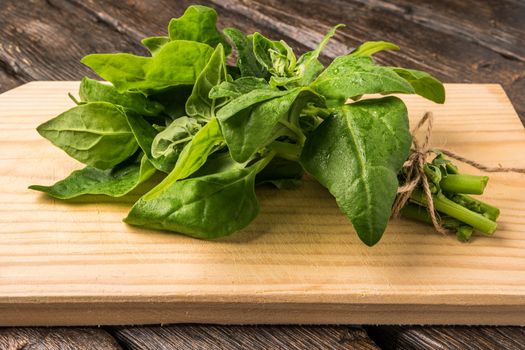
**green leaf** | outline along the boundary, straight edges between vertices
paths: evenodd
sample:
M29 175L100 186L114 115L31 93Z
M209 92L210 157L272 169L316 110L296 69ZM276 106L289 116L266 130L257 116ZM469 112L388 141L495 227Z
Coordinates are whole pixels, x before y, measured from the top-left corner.
M152 163L157 169L165 172L169 172L164 169L160 163L156 161L152 155L151 151L152 145L154 139L158 133L156 129L151 125L141 116L137 114L130 111L127 111L126 115L128 124L133 133L136 141L146 156Z
M185 117L178 118L166 127L163 131L159 132L143 118L139 115L127 112L127 116L128 122L140 147L146 156L155 167L162 172L169 173L172 171L183 148L201 128L197 121L191 118Z
M217 117L219 120L224 138L231 154L232 158L238 162L246 162L262 147L268 144L281 134L279 129L283 127L287 128L293 128L289 132L296 131L299 135L292 135L296 137L300 140L304 137L299 129L297 120L290 121L290 114L293 113L295 118L306 104L313 101L320 103L321 98L312 91L306 88L297 88L297 89L285 92L284 96L279 90L279 94L273 94L274 98L263 100L260 103L257 99L253 99L249 105L238 103L246 107L233 114L228 113L231 109L225 109L250 94L244 95L233 101L218 112ZM267 96L269 95L259 94L256 96Z
M201 126L195 119L187 117L182 117L175 120L155 136L151 145L151 153L154 159L162 164L163 169L169 172L173 169L185 145L189 143L193 137L201 128Z
M61 199L69 199L88 194L95 195L105 195L115 197L119 197L128 193L134 189L141 183L148 179L155 173L155 169L147 159L146 157L139 154L139 157L133 157L111 169L103 170L88 166L81 170L74 171L67 177L51 186L32 185L28 188L46 193L53 197Z
M81 62L88 66L104 79L109 81L114 85L118 92L124 92L132 90L140 91L147 94L151 94L173 86L182 85L192 85L209 60L213 50L209 45L190 41L179 40L169 42L161 48L154 57L145 57L122 53L112 54L93 54L84 57Z
M350 98L364 94L379 93L415 93L414 89L406 80L402 78L388 67L374 65L372 59L368 57L356 57L347 55L336 58L327 68L312 84L312 88L327 99L327 103L330 107L343 105Z
M278 41L272 41L256 31L253 35L253 50L255 57L259 63L269 71L274 76L286 77L293 76L296 63L296 57L291 47L282 40Z
M190 176L191 178L200 177L216 173L228 171L234 169L240 169L245 168L245 164L238 163L234 161L231 157L229 153L226 149L222 149L209 155L204 164L196 171Z
M251 107L256 104L270 99L288 94L290 92L274 89L269 89L265 88L263 89L255 89L232 100L217 112L217 117L222 121L223 121L233 116L243 110L247 108Z
M192 92L185 105L187 115L199 119L207 121L214 115L216 107L221 104L221 100L217 100L208 96L213 87L218 85L227 79L224 51L222 46L220 43L215 50L208 63L197 79Z
M188 40L207 44L213 48L221 44L223 45L226 56L231 52L231 47L216 28L217 14L213 8L197 5L193 5L188 7L182 16L171 20L168 27L169 36L170 40Z
M262 78L258 78L250 76L242 77L236 80L232 81L225 81L218 85L213 87L210 91L209 96L211 98L217 99L218 98L236 98L248 93L254 90L275 90Z
M399 50L400 48L396 45L392 43L383 41L369 41L371 42L366 42L361 45L349 54L350 56L359 57L369 57L378 52L385 50Z
M218 85L213 87L210 91L209 96L211 98L217 99L220 98L236 98L248 93L254 90L275 90L262 78L258 78L250 76L242 77L236 80L232 81L225 81Z
M133 134L127 122L125 113L122 108L106 102L93 102L85 104L81 104L38 126L37 131L44 137L63 150L72 157L85 164L101 169L109 169L120 163L134 154L138 147Z
M392 70L408 82L412 86L415 91L415 93L434 102L439 103L445 103L445 90L443 84L438 80L429 74L424 72L410 69L399 68L397 67L392 67Z
M222 146L224 140L218 122L216 118L213 118L197 132L191 141L184 147L174 168L166 178L154 188L144 196L144 200L150 200L161 194L173 183L181 179L188 177L198 170L206 161L209 155Z
M225 236L245 227L256 217L259 211L259 206L254 189L255 177L263 160L247 168L233 167L221 172L217 172L172 183L161 195L149 200L143 197L135 204L124 221L129 224L149 228L167 230L182 233L196 238L209 239Z
M338 28L345 26L341 24L335 26L328 32L315 50L307 52L298 59L295 69L295 75L290 77L277 77L273 76L270 83L274 86L284 86L292 83L296 83L300 86L304 86L310 84L324 69L324 67L318 59L319 55Z
M162 47L170 41L169 37L165 36L156 36L154 37L150 37L142 39L141 42L150 52L152 56L158 53Z
M247 36L239 30L234 28L224 28L224 33L229 37L236 47L237 53L237 67L239 67L242 77L253 76L263 78L267 77L268 73L267 69L262 65L258 61L254 54L253 47L253 36Z
M160 103L164 108L164 113L168 116L167 121L168 123L176 119L186 115L185 104L187 100L191 94L193 87L190 85L179 85L164 90L148 97L152 100Z
M307 139L300 160L304 168L332 193L341 209L350 219L361 240L370 247L378 242L386 227L398 186L397 174L408 156L411 140L408 125L407 111L403 102L394 96L380 99L370 99L343 106L338 110L337 115L327 118Z
M79 92L82 102L98 102L100 101L112 103L132 110L142 115L149 116L156 116L163 112L164 108L160 103L150 100L140 93L132 92L119 93L112 85L107 84L85 77L81 81Z
M270 163L260 172L256 175L256 185L267 184L271 184L280 189L288 189L295 188L301 185L301 180L304 174L304 171L301 165L297 162L277 157L274 157Z

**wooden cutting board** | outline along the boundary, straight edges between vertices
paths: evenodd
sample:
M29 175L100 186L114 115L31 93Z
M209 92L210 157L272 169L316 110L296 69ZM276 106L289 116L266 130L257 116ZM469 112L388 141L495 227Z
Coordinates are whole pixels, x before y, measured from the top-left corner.
M371 249L358 241L350 223L340 211L327 191L308 178L301 189L280 191L268 188L258 190L262 210L255 222L243 231L220 241L202 241L174 234L136 229L120 222L138 195L114 200L102 198L93 203L81 202L69 204L26 189L29 184L51 184L82 166L38 135L35 126L74 105L65 94L77 91L78 82L34 82L0 95L0 325L87 325L192 322L229 323L471 324L525 325L525 175L507 173L493 174L483 198L502 209L498 232L492 237L477 236L469 243L460 243L454 237L437 234L428 226L402 220L392 221L381 242ZM436 119L432 143L486 164L525 167L525 131L507 97L499 85L448 84L446 105L436 105L415 96L404 96L413 124L428 110L434 111ZM468 166L460 166L464 172L479 173Z

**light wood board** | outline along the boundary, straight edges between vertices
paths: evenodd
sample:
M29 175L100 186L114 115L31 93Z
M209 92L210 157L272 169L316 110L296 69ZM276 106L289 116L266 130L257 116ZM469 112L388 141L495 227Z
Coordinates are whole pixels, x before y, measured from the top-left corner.
M525 176L516 174L492 174L484 198L502 209L499 228L493 237L476 236L469 244L460 243L453 236L440 236L428 226L402 220L392 221L381 242L371 249L358 241L349 221L340 212L328 192L308 178L301 189L280 191L268 188L257 190L262 209L260 215L248 228L226 239L211 242L198 240L174 234L136 229L120 222L137 195L115 200L69 204L26 189L29 184L51 184L83 166L36 134L35 126L74 105L65 94L77 91L78 82L34 82L0 95L0 325L73 325L195 322L218 323L294 323L473 324L525 325ZM525 167L525 130L500 85L476 85L448 84L446 105L436 105L415 96L404 96L413 123L428 109L436 115L433 144L452 150L486 164ZM468 166L461 166L465 172L479 173Z

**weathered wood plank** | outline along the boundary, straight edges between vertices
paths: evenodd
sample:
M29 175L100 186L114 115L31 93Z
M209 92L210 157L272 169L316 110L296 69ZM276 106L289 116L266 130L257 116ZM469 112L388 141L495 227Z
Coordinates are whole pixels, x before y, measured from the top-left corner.
M88 68L82 65L79 61L84 55L95 52L108 52L128 50L138 52L142 50L146 52L137 41L110 28L96 16L83 11L79 7L64 0L34 0L30 7L24 2L7 0L0 2L0 34L2 38L3 46L0 52L0 61L2 65L7 66L12 74L17 78L23 81L38 80L60 80L77 79L84 75L93 75Z
M525 96L519 92L525 88L525 63L523 59L523 22L518 21L524 7L509 1L479 5L469 2L447 6L432 1L414 5L406 3L393 4L386 1L349 1L333 0L329 5L324 1L263 1L205 0L198 3L215 6L220 14L219 26L235 26L250 32L258 30L272 37L285 38L299 52L314 47L331 25L339 22L348 24L327 49L324 60L343 53L365 40L386 39L399 43L403 48L402 52L379 56L379 60L387 64L408 66L429 71L447 82L500 82L508 92L520 115L525 118ZM0 33L15 51L0 50L0 61L10 65L22 81L41 79L77 79L91 73L77 61L84 55L93 52L123 51L137 53L146 53L138 41L142 36L163 34L169 18L180 15L187 6L196 1L116 2L111 1L49 0L38 0L30 7L14 0L5 0L0 5L2 13L9 14L0 18ZM433 12L435 19L427 18ZM472 11L462 11L465 7ZM499 21L493 18L506 18Z
M100 350L118 350L122 349L115 339L103 329L93 328L67 328L61 327L59 328L0 328L0 349L5 350L91 350L95 349Z
M377 60L388 65L399 65L427 71L447 82L497 82L503 85L524 121L525 115L525 95L521 93L525 84L525 61L506 58L499 53L453 32L444 31L439 28L405 18L406 16L377 5L376 1L365 2L334 0L329 6L320 1L301 0L290 2L284 2L277 0L247 0L240 2L233 0L212 0L218 8L252 18L268 18L265 24L269 23L283 37L293 36L295 40L305 43L310 47L324 35L331 24L345 23L349 26L341 30L339 35L334 38L335 46L325 52L325 60L361 43L368 40L386 40L399 44L403 50L396 52L391 52L378 55ZM516 38L517 43L524 47L524 36ZM491 21L480 14L480 23ZM463 28L460 19L454 25L458 28ZM408 13L418 9L404 8ZM477 8L473 3L472 8Z
M374 327L366 327L367 332L372 338L382 349L389 350L403 349L410 350L444 349L451 350L463 350L467 349L478 350L494 349L521 350L524 348L525 340L525 327L489 327L439 326L433 327L413 326L409 327L403 326L376 326Z
M235 11L231 11L226 8L218 6L211 0L193 1L195 0L182 0L175 2L168 0L157 0L154 7L149 3L137 2L130 5L120 2L86 0L88 1L75 0L71 0L93 13L99 14L103 13L108 22L113 23L115 28L134 28L135 32L146 33L143 36L137 35L131 31L127 31L129 35L138 41L145 36L161 35L165 35L167 31L167 26L171 18L180 16L189 5L197 3L197 4L210 6L216 8L219 13L218 24L219 28L222 28L234 26L248 33L259 31L276 38L283 35L271 25L273 18L267 18L265 23L258 17L253 18L249 16L242 15ZM309 48L303 43L290 35L286 38L294 47L303 51ZM161 7L164 11L157 11Z
M22 84L24 82L23 81L15 76L15 74L11 72L6 70L2 67L0 67L0 91L6 91L14 88Z
M175 325L177 326L151 327L132 327L111 329L110 331L128 350L169 350L173 349L188 350L196 349L200 350L217 349L224 350L247 349L255 350L272 349L303 350L331 349L336 350L340 349L353 350L372 350L379 349L362 328L337 326L231 326Z
M410 23L416 23L441 33L445 33L479 45L490 50L498 53L506 58L525 62L525 47L523 43L525 32L525 26L523 22L523 16L525 12L525 3L508 1L492 0L479 1L473 0L458 1L454 0L429 0L416 2L408 0L352 0L357 3L368 4L373 7L395 15Z

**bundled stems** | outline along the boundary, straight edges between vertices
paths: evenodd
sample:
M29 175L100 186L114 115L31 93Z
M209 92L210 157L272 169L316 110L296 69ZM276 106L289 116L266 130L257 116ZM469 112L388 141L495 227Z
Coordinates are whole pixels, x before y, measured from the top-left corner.
M500 213L499 209L478 199L472 197L468 194L483 194L489 178L484 176L460 174L456 166L446 159L441 152L434 150L436 156L431 162L427 162L422 158L419 163L420 171L420 176L415 186L409 193L409 200L399 212L403 216L407 218L433 224L437 231L445 233L449 230L455 232L458 239L462 241L468 241L475 230L488 235L493 234L497 227L496 220ZM406 168L401 176L405 178L405 182L412 181L409 176L412 168ZM427 153L419 152L421 157L425 157Z

